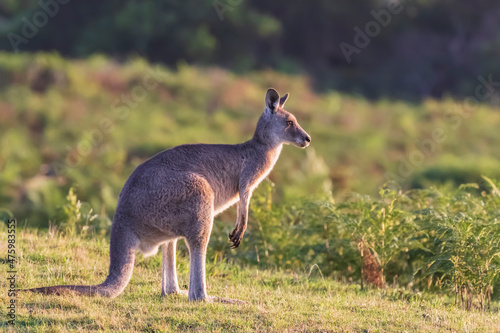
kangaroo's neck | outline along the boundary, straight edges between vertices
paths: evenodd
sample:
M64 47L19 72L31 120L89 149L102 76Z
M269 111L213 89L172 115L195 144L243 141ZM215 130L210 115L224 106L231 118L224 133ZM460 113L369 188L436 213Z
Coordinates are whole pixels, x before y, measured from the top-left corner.
M254 149L257 154L261 156L266 158L266 160L274 160L278 158L282 150L283 144L279 142L275 143L276 142L268 142L264 141L259 138L254 136L251 140L245 142Z
M254 170L258 175L255 179L255 183L251 185L253 187L257 186L270 172L273 168L277 161L281 152L283 145L282 143L274 144L267 142L263 142L259 140L254 137L253 139L248 142L255 152L254 161L248 161L254 166Z
M265 172L265 178L270 172L272 170L278 159L282 150L283 144L279 144L276 146L270 147L266 152L267 156L266 161L264 166Z

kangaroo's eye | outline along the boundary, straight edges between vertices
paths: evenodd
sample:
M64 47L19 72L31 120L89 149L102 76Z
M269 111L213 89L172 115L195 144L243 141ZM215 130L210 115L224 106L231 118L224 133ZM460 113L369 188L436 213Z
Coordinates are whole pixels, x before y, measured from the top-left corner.
M293 121L288 121L286 122L287 126L293 126L294 125Z

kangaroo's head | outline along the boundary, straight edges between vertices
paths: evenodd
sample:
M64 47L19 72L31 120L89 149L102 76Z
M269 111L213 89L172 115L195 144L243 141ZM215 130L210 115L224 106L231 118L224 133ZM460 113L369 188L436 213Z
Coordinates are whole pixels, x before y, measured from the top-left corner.
M258 122L255 137L259 140L272 145L283 144L291 144L303 148L307 147L310 143L311 139L307 132L302 129L294 115L283 109L285 103L290 95L287 94L280 98L278 93L274 88L269 88L266 95L265 102L265 110Z

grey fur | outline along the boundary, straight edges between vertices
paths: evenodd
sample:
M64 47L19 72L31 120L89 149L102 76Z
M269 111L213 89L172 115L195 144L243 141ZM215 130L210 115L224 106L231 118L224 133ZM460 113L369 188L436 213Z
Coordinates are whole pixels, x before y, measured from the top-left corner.
M136 168L130 176L120 194L111 232L109 275L103 284L91 286L57 286L29 289L31 291L53 294L59 294L68 290L87 295L102 295L114 298L123 291L131 278L136 249L147 255L155 254L161 244L163 254L162 277L162 295L180 292L175 272L175 247L178 238L185 238L190 254L190 279L188 295L190 300L208 300L205 279L205 260L207 246L215 216L237 202L237 217L235 229L229 236L234 248L238 247L247 227L249 201L253 191L272 169L278 159L283 144L292 144L304 148L310 144L310 136L302 129L293 115L283 109L289 94L281 98L275 89L269 88L265 100L266 108L258 122L254 137L248 141L237 145L215 144L200 144L182 145L157 154Z

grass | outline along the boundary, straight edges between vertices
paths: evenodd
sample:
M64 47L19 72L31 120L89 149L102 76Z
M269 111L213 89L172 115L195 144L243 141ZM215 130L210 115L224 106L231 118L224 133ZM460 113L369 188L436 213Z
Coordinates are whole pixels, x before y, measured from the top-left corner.
M438 294L424 294L399 288L380 290L371 289L362 291L358 285L338 282L322 276L315 266L311 272L297 272L259 269L255 267L241 267L224 262L213 262L208 257L207 270L208 291L210 295L234 298L247 301L243 306L219 303L190 303L184 295L160 297L160 276L161 254L149 258L138 257L132 279L124 292L114 299L73 296L49 296L20 292L17 297L17 331L43 332L66 331L146 331L150 332L191 331L339 332L343 331L360 332L500 332L500 314L496 303L491 312L465 311L454 306L452 300ZM28 229L18 229L16 242L18 262L17 285L21 288L59 284L91 284L103 281L107 273L109 254L107 238L97 235L65 237L60 234ZM182 289L188 284L188 257L178 257L179 282ZM6 265L2 265L2 278L0 282L0 302L3 316L7 302ZM2 239L6 239L6 228L2 225L0 232ZM7 252L6 243L2 241L0 248L2 254ZM2 331L15 331L3 323Z

